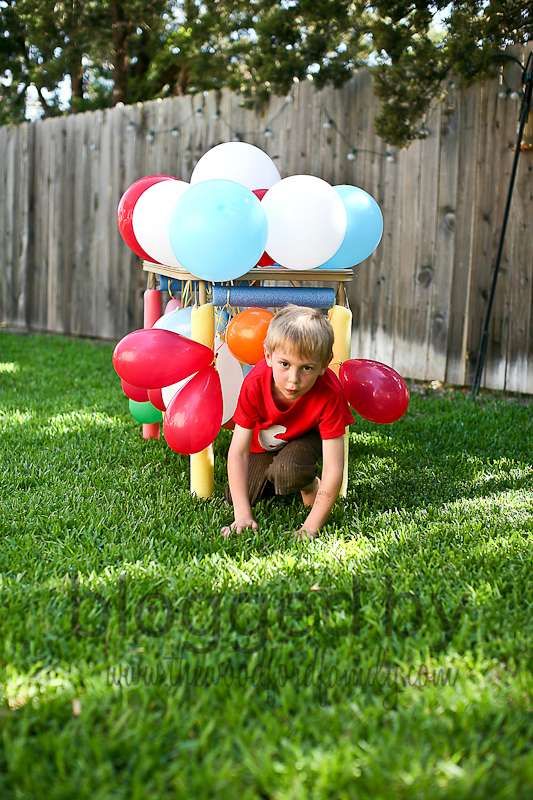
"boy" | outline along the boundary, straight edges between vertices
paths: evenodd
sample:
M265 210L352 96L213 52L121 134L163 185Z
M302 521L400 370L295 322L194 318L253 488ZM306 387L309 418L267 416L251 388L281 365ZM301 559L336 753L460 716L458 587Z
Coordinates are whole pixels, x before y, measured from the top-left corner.
M327 367L332 358L333 332L330 322L321 310L289 305L279 311L270 323L264 345L265 360L258 363L244 379L234 417L235 427L228 455L229 491L225 494L233 504L235 521L220 532L225 536L258 526L251 509L258 499L276 494L287 494L299 490L304 504L310 511L297 536L313 538L326 521L342 485L344 454L343 433L353 419L338 379ZM316 463L322 453L323 464L321 481L316 476Z

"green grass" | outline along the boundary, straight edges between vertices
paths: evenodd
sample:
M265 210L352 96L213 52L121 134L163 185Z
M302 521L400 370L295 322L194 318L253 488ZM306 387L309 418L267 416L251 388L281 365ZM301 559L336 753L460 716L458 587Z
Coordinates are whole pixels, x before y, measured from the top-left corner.
M348 498L338 503L323 536L312 542L297 542L289 535L306 516L296 499L265 502L257 507L261 532L223 541L218 529L232 517L222 498L228 432L216 442L216 498L204 502L188 494L188 460L171 452L163 441L142 441L111 367L111 345L52 336L0 334L1 514L0 581L1 603L0 798L9 798L240 798L365 798L524 798L532 796L530 647L532 630L530 471L531 405L487 394L475 405L459 391L414 393L409 414L396 425L383 427L360 421L351 429L350 482Z

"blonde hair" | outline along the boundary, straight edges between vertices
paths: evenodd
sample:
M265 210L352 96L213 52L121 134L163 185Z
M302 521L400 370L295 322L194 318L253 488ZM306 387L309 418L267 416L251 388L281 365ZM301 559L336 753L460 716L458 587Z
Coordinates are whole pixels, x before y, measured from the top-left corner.
M285 346L297 352L300 357L318 360L322 366L327 366L331 360L334 336L333 330L328 318L318 309L289 304L278 311L270 323L264 343L265 349L271 354L277 349Z

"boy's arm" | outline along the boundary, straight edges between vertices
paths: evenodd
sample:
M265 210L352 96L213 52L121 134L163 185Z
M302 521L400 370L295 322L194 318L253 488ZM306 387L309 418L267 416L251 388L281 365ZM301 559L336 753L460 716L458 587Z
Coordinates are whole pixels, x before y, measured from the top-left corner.
M258 525L253 516L249 500L248 487L248 473L249 451L253 430L244 428L236 424L229 449L227 466L229 485L234 511L234 522L229 526L224 527L221 532L225 537L233 531L240 533L246 528L257 529Z
M301 527L300 532L315 535L328 519L331 510L338 496L342 484L344 461L344 436L333 439L327 439L322 442L323 461L322 476L317 494L309 515Z

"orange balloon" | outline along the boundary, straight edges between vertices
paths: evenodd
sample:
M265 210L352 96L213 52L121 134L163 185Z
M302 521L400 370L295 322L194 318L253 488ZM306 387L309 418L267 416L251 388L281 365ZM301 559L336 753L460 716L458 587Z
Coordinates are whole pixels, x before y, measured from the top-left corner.
M226 342L233 355L242 362L250 365L255 364L264 357L263 344L266 337L268 327L273 317L272 313L265 309L252 307L241 312L231 320L226 331Z

